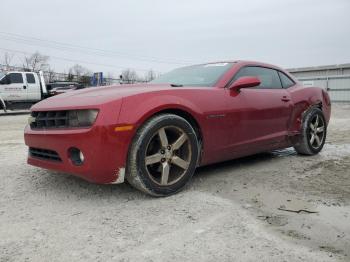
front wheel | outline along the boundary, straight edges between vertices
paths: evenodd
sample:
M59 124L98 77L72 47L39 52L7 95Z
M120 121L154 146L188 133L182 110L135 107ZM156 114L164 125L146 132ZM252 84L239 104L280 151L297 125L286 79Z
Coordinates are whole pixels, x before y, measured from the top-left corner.
M327 129L325 118L322 111L318 108L312 108L307 112L305 116L302 124L301 133L297 138L293 146L294 146L295 150L300 154L307 155L313 155L319 153L322 149L324 145L326 139Z
M199 147L197 137L195 132L191 125L183 118L179 116L171 114L163 114L154 117L147 121L137 132L134 139L129 153L126 179L131 185L148 194L155 196L166 196L175 193L183 188L191 178L195 170L198 158Z

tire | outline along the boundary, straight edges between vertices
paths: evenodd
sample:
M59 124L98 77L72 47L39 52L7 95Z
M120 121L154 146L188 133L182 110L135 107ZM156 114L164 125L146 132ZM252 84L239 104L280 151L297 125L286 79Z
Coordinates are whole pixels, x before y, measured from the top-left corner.
M6 113L6 108L7 110L6 106L6 102L4 102L1 98L0 100L0 110L4 110Z
M192 126L182 117L172 114L164 114L155 116L147 121L137 132L134 138L129 152L126 173L126 179L132 186L152 196L167 196L175 193L182 189L188 182L191 178L196 168L197 162L199 155L199 147L196 134Z
M322 111L318 108L311 108L305 115L303 121L301 130L301 134L298 136L293 145L297 153L304 155L314 155L320 152L324 145L326 139L327 131L327 126L325 118Z

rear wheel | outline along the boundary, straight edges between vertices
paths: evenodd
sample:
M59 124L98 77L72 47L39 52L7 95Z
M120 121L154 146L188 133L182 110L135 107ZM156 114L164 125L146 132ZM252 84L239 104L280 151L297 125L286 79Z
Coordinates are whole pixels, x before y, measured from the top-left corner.
M318 108L311 108L306 114L303 121L302 126L301 133L298 137L293 145L295 149L299 154L308 155L312 155L316 154L321 151L324 145L326 139L327 129L326 122L322 111Z
M184 118L171 114L163 114L152 118L143 125L137 133L133 141L129 154L126 179L131 185L144 192L156 196L164 196L172 194L182 189L192 176L195 170L198 157L198 143L195 131L189 123Z

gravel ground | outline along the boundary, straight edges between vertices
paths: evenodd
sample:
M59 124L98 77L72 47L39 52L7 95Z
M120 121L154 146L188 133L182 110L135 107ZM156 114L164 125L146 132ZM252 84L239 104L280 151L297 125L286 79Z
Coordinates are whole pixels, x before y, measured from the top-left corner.
M44 170L26 165L27 149L23 143L23 129L28 115L0 116L0 261L204 261L350 261L350 105L334 105L326 146L319 155L310 157L297 156L293 149L272 152L200 168L184 191L168 198L154 198L146 196L127 185L95 185L65 174ZM301 209L318 213L293 212Z

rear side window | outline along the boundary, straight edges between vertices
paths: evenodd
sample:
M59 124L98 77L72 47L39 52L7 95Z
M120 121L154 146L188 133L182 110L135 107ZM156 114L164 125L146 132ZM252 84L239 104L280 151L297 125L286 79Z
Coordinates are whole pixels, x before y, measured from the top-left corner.
M258 78L261 82L261 84L257 87L260 88L269 88L275 89L282 88L281 82L279 78L278 73L277 71L273 69L255 66L249 66L241 69L235 76L233 80L234 81L241 77L246 76L253 76Z
M21 73L11 73L10 75L9 73L10 83L23 83L23 78Z
M279 75L282 83L283 88L288 88L294 85L295 83L294 81L290 79L287 75L281 72L278 72Z
M35 78L33 74L27 73L26 75L27 83L32 84L36 83L35 82Z

